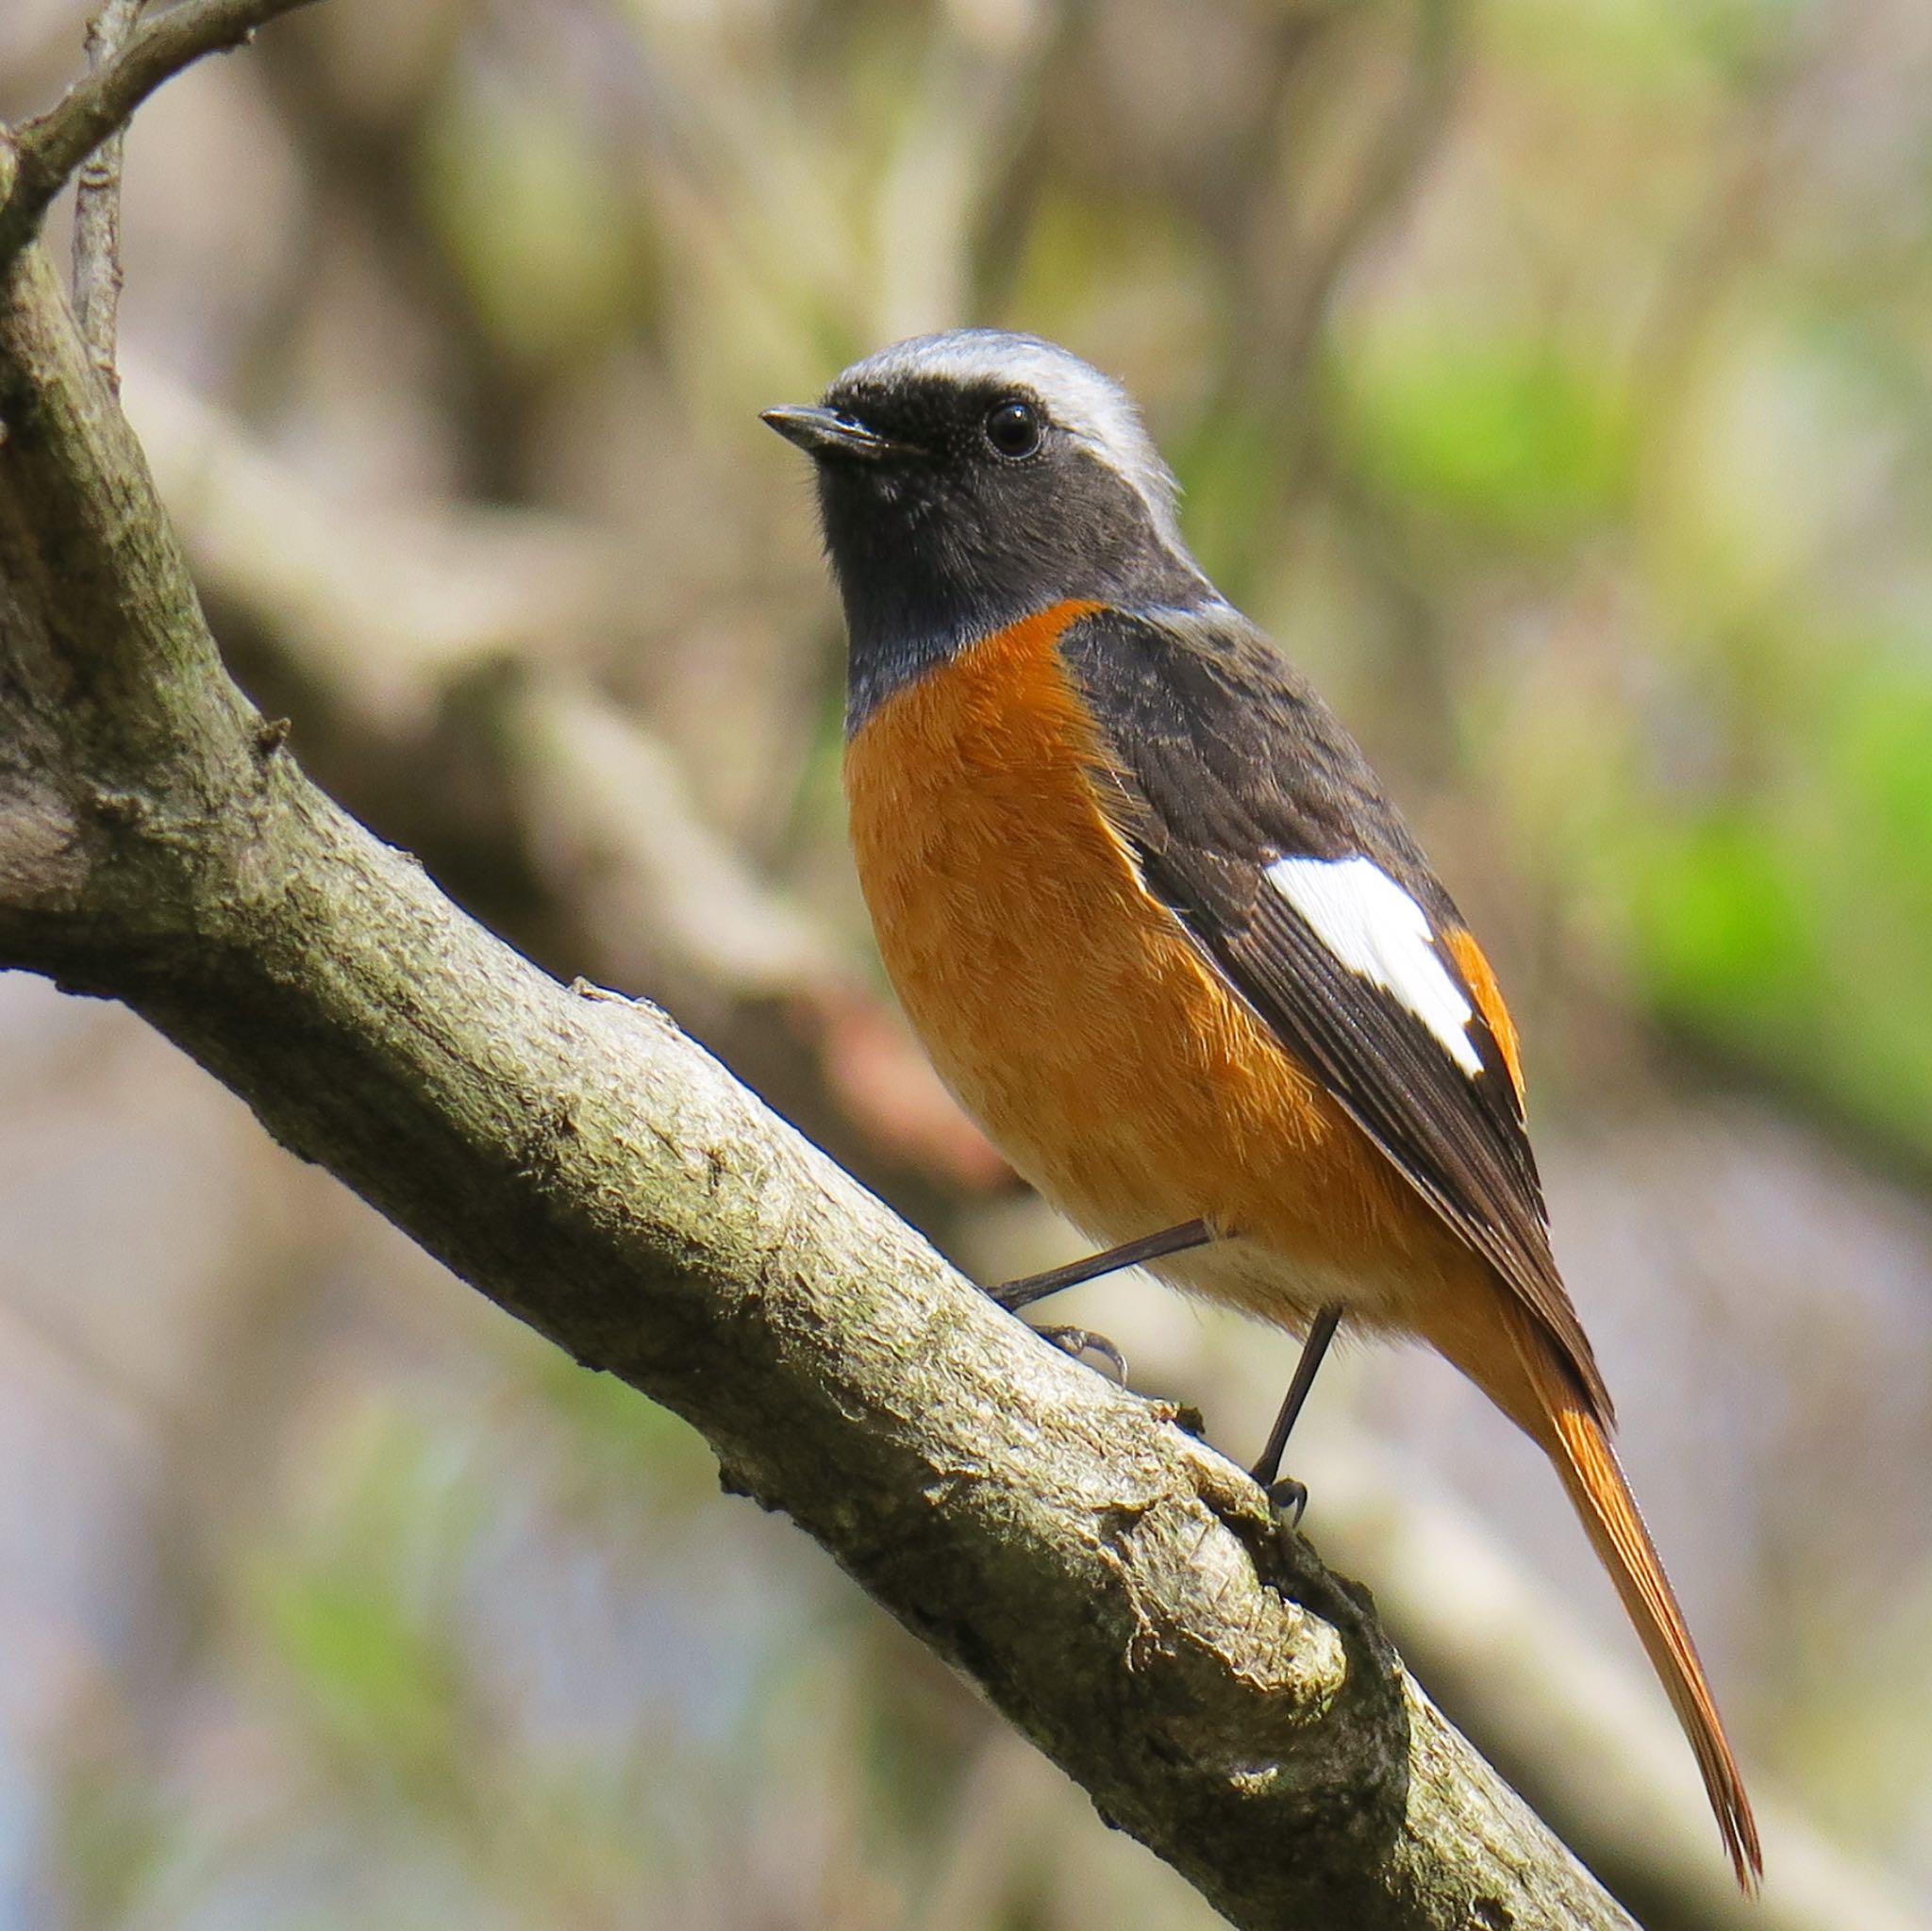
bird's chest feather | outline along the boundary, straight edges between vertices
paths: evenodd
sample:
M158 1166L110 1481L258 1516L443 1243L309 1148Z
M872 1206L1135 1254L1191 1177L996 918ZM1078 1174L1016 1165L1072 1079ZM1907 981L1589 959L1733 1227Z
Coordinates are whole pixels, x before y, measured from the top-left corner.
M1115 1240L1204 1213L1320 1269L1368 1265L1414 1219L1406 1190L1328 1096L1215 974L1170 912L1143 890L1130 854L1103 816L1088 774L1100 753L1094 724L1064 674L1056 641L1083 607L1061 605L987 639L887 699L852 738L844 763L855 855L883 959L910 1020L947 1083L1022 1174L1095 1236ZM1266 1297L1201 1280L1202 1287L1250 1303Z

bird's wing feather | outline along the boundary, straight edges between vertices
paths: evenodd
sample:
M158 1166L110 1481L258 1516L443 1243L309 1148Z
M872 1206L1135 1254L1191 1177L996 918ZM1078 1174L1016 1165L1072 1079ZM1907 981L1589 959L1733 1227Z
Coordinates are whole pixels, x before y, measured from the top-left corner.
M1545 1208L1506 1037L1509 1026L1486 971L1466 971L1463 957L1480 959L1454 907L1343 726L1254 629L1225 606L1157 618L1105 609L1071 627L1060 643L1069 671L1100 728L1102 757L1094 774L1110 818L1136 855L1148 888L1167 904L1206 957L1327 1090L1450 1228L1487 1260L1545 1328L1591 1405L1607 1422L1610 1400L1551 1255Z

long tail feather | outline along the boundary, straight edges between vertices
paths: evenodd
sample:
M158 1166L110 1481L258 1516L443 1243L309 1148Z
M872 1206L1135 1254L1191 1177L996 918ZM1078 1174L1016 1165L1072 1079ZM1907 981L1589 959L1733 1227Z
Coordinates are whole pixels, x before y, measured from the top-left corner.
M1741 1888L1754 1892L1763 1871L1758 1834L1740 1773L1688 1626L1606 1431L1540 1335L1532 1331L1517 1337L1522 1364L1538 1397L1541 1425L1530 1431L1544 1444L1671 1701L1698 1763L1713 1812Z
M1758 1834L1736 1760L1684 1617L1607 1437L1607 1417L1600 1413L1531 1310L1511 1300L1492 1279L1481 1278L1434 1301L1419 1328L1424 1339L1472 1380L1548 1454L1671 1701L1698 1763L1724 1844L1744 1891L1755 1892L1763 1869Z

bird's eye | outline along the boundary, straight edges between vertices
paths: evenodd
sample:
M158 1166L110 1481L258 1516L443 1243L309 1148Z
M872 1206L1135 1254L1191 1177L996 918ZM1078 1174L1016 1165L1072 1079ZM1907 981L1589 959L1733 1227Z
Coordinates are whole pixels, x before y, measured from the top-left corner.
M1035 453L1041 444L1043 429L1039 411L1026 402L1010 398L996 405L985 418L984 433L989 443L997 454L1010 459L1024 458Z

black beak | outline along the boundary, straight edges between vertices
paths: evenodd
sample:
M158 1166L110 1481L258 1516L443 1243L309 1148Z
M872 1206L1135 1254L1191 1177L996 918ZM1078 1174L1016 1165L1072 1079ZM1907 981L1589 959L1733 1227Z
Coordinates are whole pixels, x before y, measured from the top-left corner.
M792 443L815 457L842 457L872 459L910 452L909 446L880 435L850 413L822 406L787 406L763 410L759 419Z

